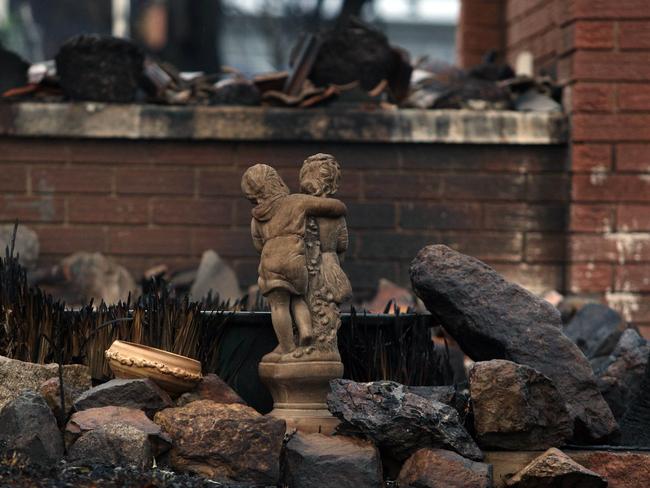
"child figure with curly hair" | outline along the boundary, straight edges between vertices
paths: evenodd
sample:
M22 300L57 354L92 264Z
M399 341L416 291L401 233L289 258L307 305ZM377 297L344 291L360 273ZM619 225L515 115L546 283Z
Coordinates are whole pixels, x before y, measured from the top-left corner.
M241 187L248 200L255 205L252 211L251 230L254 246L261 255L258 270L258 283L261 293L266 297L271 309L273 326L279 343L278 347L261 360L265 362L292 360L312 351L312 327L310 311L305 301L308 283L308 274L305 253L305 227L308 216L337 218L346 215L346 206L337 199L325 199L303 194L290 194L288 188L275 169L265 164L257 164L247 169L242 178ZM298 350L294 340L293 325L294 319L298 333Z

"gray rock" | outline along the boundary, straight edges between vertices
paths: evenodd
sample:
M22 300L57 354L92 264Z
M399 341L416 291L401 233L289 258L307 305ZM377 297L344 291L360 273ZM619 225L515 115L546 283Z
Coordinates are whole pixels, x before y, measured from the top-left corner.
M616 418L621 419L631 401L640 389L641 384L650 352L650 344L633 329L626 329L621 336L618 343L610 355L600 360L598 365L592 364L598 380L598 386Z
M573 433L572 423L563 401L556 388L548 378L532 368L503 360L493 360L475 363L469 373L474 422L477 440L482 447L500 448L514 450L537 450L564 445Z
M469 487L478 488L492 488L492 465L470 460L450 451L437 449L420 449L413 454L404 464L401 469L397 480L400 488L465 488Z
M38 236L35 231L28 227L19 225L17 229L16 238L14 246L14 255L18 255L20 264L29 270L34 268L38 261L40 246ZM14 225L12 224L0 225L0 255L4 258L6 249L11 247L11 242L13 237Z
M410 273L414 290L438 321L470 357L477 361L505 359L531 367L550 378L560 393L574 422L574 433L588 441L603 440L617 431L617 424L598 388L591 366L578 347L561 332L560 314L555 307L519 286L506 280L495 271L477 259L461 254L441 244L423 248L411 264Z
M330 412L343 422L337 429L340 434L360 434L375 442L380 449L385 450L397 460L403 461L419 448L435 447L453 450L466 457L481 461L483 454L462 425L458 413L454 408L439 402L411 393L402 385L389 381L382 381L367 383L358 383L348 380L337 379L330 381L331 392L326 399Z
M621 421L621 444L628 446L635 446L650 447L650 360L648 360L640 386L636 393L631 399L623 417Z
M17 397L5 404L0 411L0 455L8 455L15 454L30 464L51 465L56 463L63 457L64 451L63 441L53 413L43 397L39 394L31 390L25 390Z
M90 465L125 466L134 466L140 469L151 467L153 460L152 448L147 434L141 430L127 424L117 422L109 424L87 432L81 435L68 451L67 460L74 465Z
M67 280L56 292L69 304L84 304L92 299L98 304L102 301L109 305L128 300L129 294L134 294L137 289L135 281L127 269L110 258L100 253L78 252L64 258L61 262L60 266Z
M284 466L285 478L285 484L293 488L345 488L378 487L382 486L382 469L381 460L377 449L372 443L358 439L342 436L327 436L320 434L304 434L297 432L291 438L285 447L285 462Z
M505 486L516 488L535 488L556 487L561 488L565 487L586 488L604 488L608 485L607 480L577 463L561 451L555 448L550 448L532 461L526 466L505 482Z
M211 292L213 296L218 294L220 301L224 301L229 300L233 302L242 296L237 277L232 268L213 250L208 250L203 253L198 270L196 279L191 288L190 293L191 300L199 301L203 299Z
M589 303L580 309L566 326L564 332L582 351L587 358L593 358L598 356L609 355L613 350L627 325L619 313L605 305L596 303Z
M466 382L461 385L435 386L419 386L415 387L411 386L406 387L407 391L427 399L439 402L451 406L457 410L461 420L464 422L471 409L470 404L470 397Z
M23 390L27 389L38 391L43 383L49 379L58 377L58 365L53 363L44 365L16 360L0 356L0 408L9 401L17 397ZM84 391L92 387L90 373L88 367L83 365L63 365L63 371L64 385L74 391Z
M152 415L158 411L173 405L172 399L166 392L149 379L114 379L86 391L75 400L74 407L76 411L107 406L120 406L144 410L147 414Z

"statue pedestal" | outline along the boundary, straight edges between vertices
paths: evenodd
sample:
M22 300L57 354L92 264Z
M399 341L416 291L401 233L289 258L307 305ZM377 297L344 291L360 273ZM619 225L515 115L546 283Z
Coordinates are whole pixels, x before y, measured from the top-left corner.
M340 421L328 412L326 404L326 396L330 391L329 380L342 377L343 371L343 363L333 361L303 361L282 363L276 362L260 362L259 367L259 374L262 381L269 389L274 401L274 408L269 415L284 419L287 425L287 430L296 429L305 433L322 433L327 435L331 434Z

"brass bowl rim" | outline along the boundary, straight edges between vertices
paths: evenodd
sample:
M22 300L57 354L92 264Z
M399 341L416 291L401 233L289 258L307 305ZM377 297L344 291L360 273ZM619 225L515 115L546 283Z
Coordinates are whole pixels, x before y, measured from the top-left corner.
M196 367L201 372L201 365L200 361L181 355L160 349L149 346L131 342L122 340L115 340L109 348L109 350L116 344L123 344L136 347L137 348L144 349L160 353L164 356L169 356L179 358L186 360Z

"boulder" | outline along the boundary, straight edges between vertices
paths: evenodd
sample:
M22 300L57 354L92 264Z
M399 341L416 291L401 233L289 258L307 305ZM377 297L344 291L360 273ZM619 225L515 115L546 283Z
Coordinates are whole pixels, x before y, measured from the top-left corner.
M208 374L203 376L195 389L189 392L182 394L176 401L176 406L183 406L193 401L202 400L210 400L219 403L236 403L245 404L244 400L226 383L220 377L215 374Z
M225 483L234 482L242 482L272 485L278 483L280 472L280 457L286 426L284 421L273 417L263 416L250 407L239 404L221 404L206 400L199 400L178 408L169 408L157 413L154 419L172 439L173 443L169 458L171 466L176 470L193 472Z
M148 435L140 429L124 423L119 422L108 424L93 430L84 433L79 438L68 450L67 461L74 465L96 465L121 466L132 466L142 469L152 466L154 457Z
M491 268L475 258L461 254L443 245L433 245L422 249L411 264L410 275L414 290L437 320L471 358L477 361L504 359L532 367L550 379L559 391L574 422L574 433L579 434L580 440L593 441L606 439L617 431L617 424L598 388L590 364L577 346L562 333L560 315L555 307L519 286L506 280Z
M650 447L650 361L647 361L644 374L639 388L631 399L623 417L621 421L621 444L629 446L635 446Z
M473 461L463 457L452 451L437 449L420 449L407 459L402 467L397 480L400 488L464 488L468 487L479 488L492 488L492 465Z
M39 388L39 392L52 410L60 424L62 426L61 422L65 423L65 422L73 409L73 400L82 393L82 391L69 387L64 381L64 398L65 408L61 405L60 386L60 382L58 377L54 377L42 383Z
M148 436L154 455L158 455L168 450L171 444L171 438L161 431L161 427L148 418L142 410L132 408L112 406L105 407L93 408L74 413L65 428L65 439L68 446L73 444L80 436L88 432L116 423L130 426L144 433Z
M46 365L20 361L0 356L0 408L9 401L17 397L22 390L29 389L37 392L43 383L49 379L58 377L58 364L51 363ZM84 391L92 387L90 372L86 365L63 365L63 371L64 385L74 391Z
M304 434L297 432L291 438L286 446L284 460L284 483L293 488L345 488L378 487L383 485L381 460L377 449L372 443L358 439L342 436L327 436L320 434Z
M0 456L11 455L15 454L29 464L50 465L56 464L63 456L64 452L63 440L53 413L43 397L34 391L26 390L7 403L0 409Z
M448 405L408 392L407 388L395 382L387 381L360 383L348 380L337 379L330 381L331 392L326 399L329 411L343 422L336 428L340 434L360 434L370 439L397 460L403 461L419 448L428 447L435 447L453 450L468 458L479 460L483 459L483 454L463 426L456 410Z
M229 300L231 303L241 298L242 295L238 279L233 269L213 250L208 250L203 253L197 273L196 279L192 285L190 292L191 299L195 301L201 301L211 294L213 298L218 295L220 301L225 301Z
M503 360L493 360L475 363L469 372L471 398L474 417L474 423L477 440L482 447L500 448L514 450L536 450L563 445L573 434L572 422L562 399L553 383L545 376L530 367Z
M114 379L86 391L75 400L74 407L76 411L107 406L118 406L141 409L151 415L160 410L172 406L173 402L169 395L150 379Z
M14 255L18 256L20 264L28 269L33 269L36 265L38 260L40 247L38 236L35 231L28 227L20 225L17 229L14 247ZM13 236L14 228L13 224L0 225L0 255L4 258L6 249L11 247Z
M102 301L109 305L127 301L130 295L135 294L137 286L135 281L127 269L112 259L100 253L78 252L65 257L60 264L60 268L65 280L56 293L68 303L73 304L85 304L92 299L98 304Z
M599 474L607 479L609 488L647 488L650 477L650 452L603 451L584 451L577 455L572 453L571 456L584 467Z
M410 386L406 387L407 391L424 398L446 404L456 409L463 423L471 410L469 390L467 388L467 382L460 385L436 386Z
M630 402L639 391L650 352L650 344L633 329L626 329L621 336L618 343L610 355L599 361L597 365L592 361L600 390L616 418L620 420L623 416Z
M509 487L524 488L569 487L599 488L607 486L607 480L596 473L587 469L574 461L561 451L555 448L550 448L505 482L505 486Z
M582 351L587 358L608 355L612 352L624 330L627 328L627 324L618 312L605 305L597 303L589 303L580 309L565 327L564 332Z

